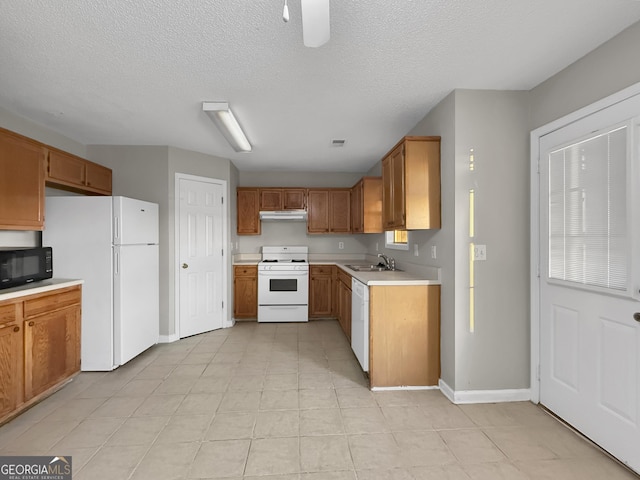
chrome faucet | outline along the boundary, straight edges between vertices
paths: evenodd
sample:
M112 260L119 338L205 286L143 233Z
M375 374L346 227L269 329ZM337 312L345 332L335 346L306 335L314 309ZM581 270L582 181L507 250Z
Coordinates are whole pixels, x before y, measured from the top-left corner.
M384 261L385 267L388 270L395 270L395 259L384 254L380 253L378 255L379 259L380 257Z

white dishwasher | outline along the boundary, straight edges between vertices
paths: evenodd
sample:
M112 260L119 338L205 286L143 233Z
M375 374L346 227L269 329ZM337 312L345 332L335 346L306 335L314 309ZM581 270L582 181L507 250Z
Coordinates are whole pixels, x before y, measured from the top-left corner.
M369 291L368 286L352 277L352 305L351 346L364 372L368 372L369 368Z

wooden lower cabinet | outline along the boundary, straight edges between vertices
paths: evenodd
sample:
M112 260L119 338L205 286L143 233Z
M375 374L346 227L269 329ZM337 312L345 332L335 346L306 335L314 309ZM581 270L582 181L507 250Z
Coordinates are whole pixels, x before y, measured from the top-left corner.
M334 314L333 301L333 270L338 267L330 265L311 265L310 270L309 297L309 317L314 318L323 318L330 317Z
M404 285L402 286L369 286L370 302L370 347L369 374L371 387L411 386L437 386L440 375L440 285Z
M257 266L252 265L246 266L234 265L234 318L241 319L246 319L257 318Z
M12 413L23 401L24 396L23 349L23 332L21 322L17 315L18 304L0 306L0 377L1 381L0 390L0 419Z
M9 419L54 391L69 378L80 371L81 286L72 286L39 294L26 296L0 302L0 423Z
M338 269L338 289L337 293L338 297L337 304L337 314L338 320L342 329L350 342L351 338L351 311L352 305L351 276L340 269Z

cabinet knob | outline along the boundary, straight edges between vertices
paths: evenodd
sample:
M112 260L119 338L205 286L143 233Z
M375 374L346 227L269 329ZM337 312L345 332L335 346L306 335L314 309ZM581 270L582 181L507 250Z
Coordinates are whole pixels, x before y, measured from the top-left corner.
M13 330L14 332L18 332L20 329L20 327L18 326L14 326Z
M31 321L27 324L30 326L34 326L34 321Z

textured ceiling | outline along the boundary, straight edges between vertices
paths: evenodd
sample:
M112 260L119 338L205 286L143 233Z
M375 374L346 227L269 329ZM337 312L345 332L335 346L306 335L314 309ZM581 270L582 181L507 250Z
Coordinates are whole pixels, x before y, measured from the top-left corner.
M331 0L331 41L319 49L304 48L302 40L299 0L290 0L291 22L282 23L283 0L0 0L0 106L85 144L170 145L231 159L240 170L265 170L365 172L452 89L530 89L640 19L640 2L629 0ZM235 153L201 110L201 101L229 101L254 147L253 153ZM331 139L347 139L344 148L331 147Z

